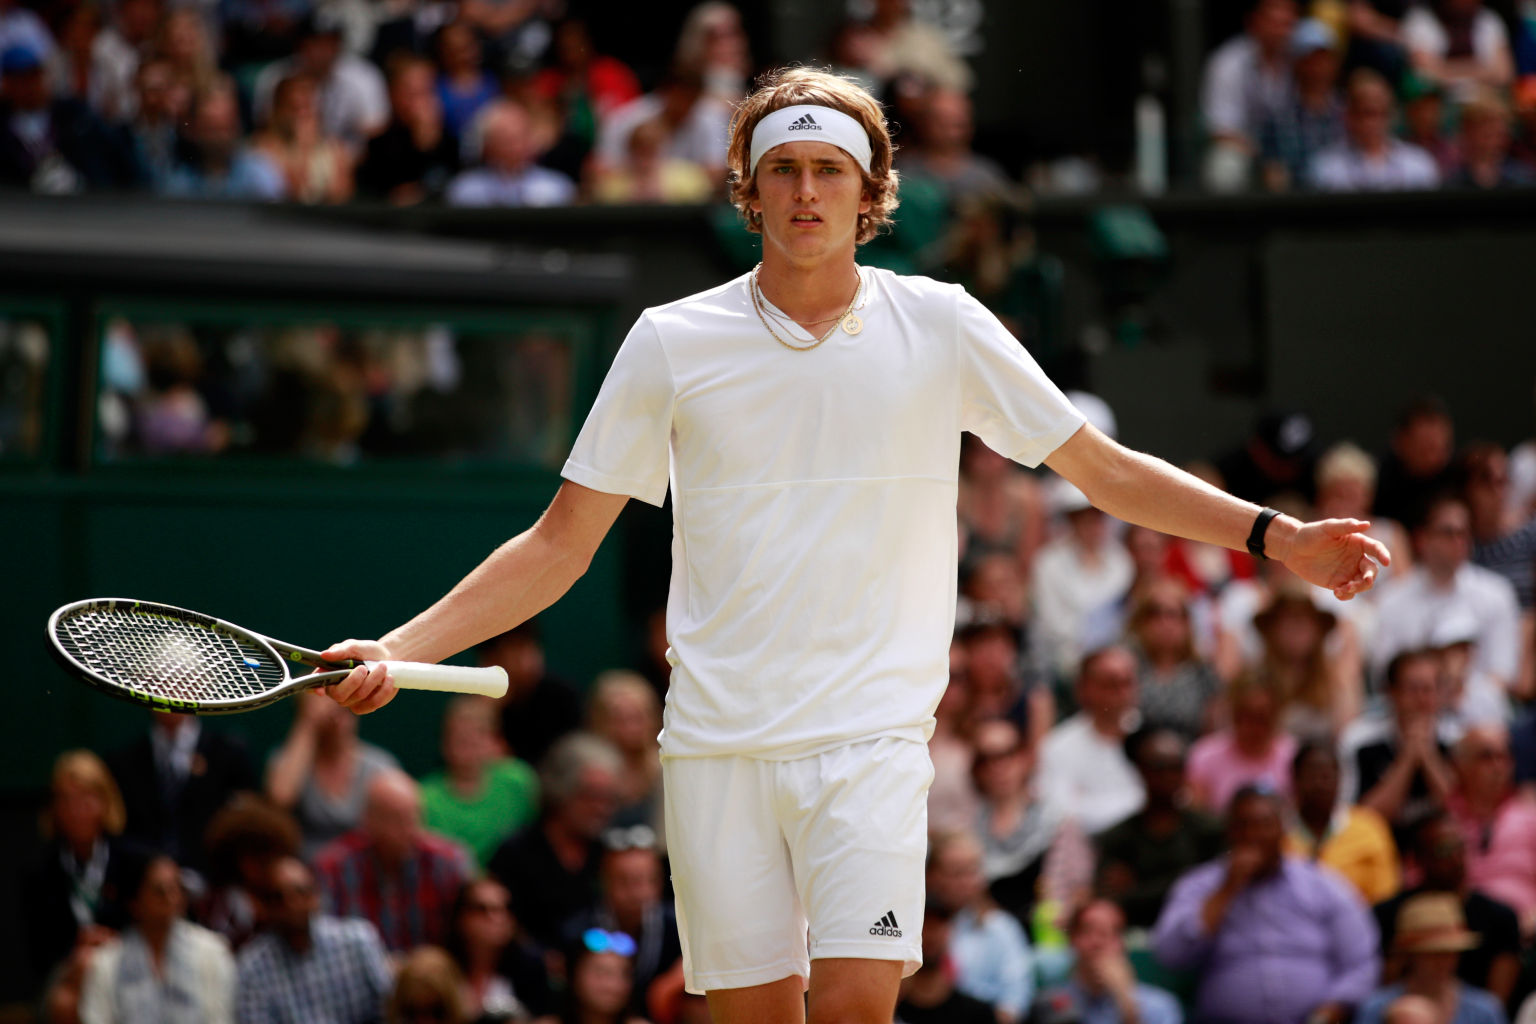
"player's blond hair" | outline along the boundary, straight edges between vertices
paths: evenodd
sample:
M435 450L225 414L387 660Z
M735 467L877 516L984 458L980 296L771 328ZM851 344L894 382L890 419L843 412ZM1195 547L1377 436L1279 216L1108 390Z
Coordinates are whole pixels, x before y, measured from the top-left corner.
M863 126L872 147L870 171L861 173L864 189L871 203L869 211L859 215L856 241L862 245L888 226L898 205L898 175L892 166L893 148L880 104L855 79L803 67L789 67L770 72L761 79L759 86L737 109L732 121L728 158L730 199L745 219L748 231L761 232L761 215L753 213L748 205L757 198L757 185L749 164L753 130L765 116L785 107L805 104L829 107L852 117Z

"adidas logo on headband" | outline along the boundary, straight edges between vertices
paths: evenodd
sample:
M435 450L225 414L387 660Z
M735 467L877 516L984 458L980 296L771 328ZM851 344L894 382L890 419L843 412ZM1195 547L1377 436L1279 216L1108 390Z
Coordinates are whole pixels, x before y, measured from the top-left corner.
M814 120L810 114L806 114L788 125L786 129L790 131L803 130L812 130L821 131L822 127Z

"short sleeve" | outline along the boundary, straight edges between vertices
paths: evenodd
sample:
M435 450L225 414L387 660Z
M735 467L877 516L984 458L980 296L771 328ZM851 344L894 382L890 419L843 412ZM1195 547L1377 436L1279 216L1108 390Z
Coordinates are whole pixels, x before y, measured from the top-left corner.
M1234 58L1235 54L1227 44L1213 53L1204 72L1201 93L1201 109L1206 131L1212 135L1232 135L1244 133L1246 119L1243 104L1245 91L1242 87L1240 64Z
M957 329L960 354L961 428L979 436L993 450L1027 466L1037 466L1081 427L1086 420L996 317L970 295L958 290Z
M671 430L675 393L670 371L657 331L649 316L642 316L621 346L562 471L564 479L607 493L628 495L659 507L664 501L669 479Z

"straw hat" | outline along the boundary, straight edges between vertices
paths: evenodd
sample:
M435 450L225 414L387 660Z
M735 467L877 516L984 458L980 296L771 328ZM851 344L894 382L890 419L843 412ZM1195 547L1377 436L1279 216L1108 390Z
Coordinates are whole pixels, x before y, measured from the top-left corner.
M1480 944L1480 937L1466 928L1460 899L1451 893L1424 893L1408 899L1399 910L1393 947L1396 952L1421 953L1459 952L1474 948Z

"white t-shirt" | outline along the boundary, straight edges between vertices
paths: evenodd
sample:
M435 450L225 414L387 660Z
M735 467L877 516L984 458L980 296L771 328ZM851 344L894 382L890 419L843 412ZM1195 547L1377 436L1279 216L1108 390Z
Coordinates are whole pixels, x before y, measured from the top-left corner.
M1095 729L1087 715L1079 712L1051 729L1042 742L1038 777L1041 797L1062 808L1089 834L1098 834L1140 810L1146 801L1143 781L1127 758L1120 742L1104 736Z
M672 676L661 739L664 756L738 754L777 759L798 757L879 735L927 741L946 680L956 595L958 455L961 431L969 430L1021 463L1035 466L1080 428L1084 419L995 318L958 286L864 268L863 332L853 337L838 330L813 351L792 352L771 337L752 307L748 274L704 293L645 311L622 345L562 473L574 483L660 505L671 485L674 517L673 569L667 616Z
M1435 624L1455 614L1469 616L1478 626L1473 652L1472 668L1508 683L1517 677L1520 657L1519 604L1513 587L1506 579L1482 567L1467 562L1457 570L1451 586L1443 590L1436 587L1425 569L1417 568L1382 591L1378 601L1379 621L1372 657L1373 671L1383 673L1393 657L1404 651L1429 646Z

